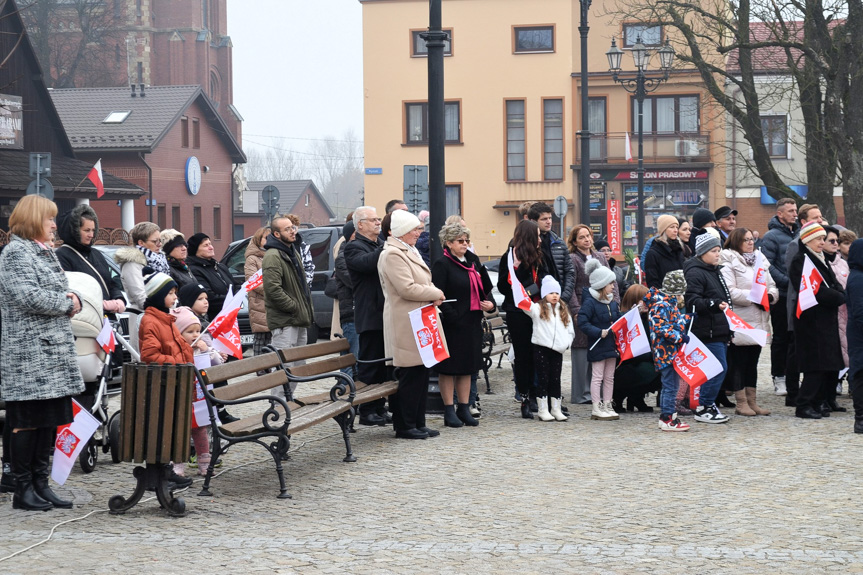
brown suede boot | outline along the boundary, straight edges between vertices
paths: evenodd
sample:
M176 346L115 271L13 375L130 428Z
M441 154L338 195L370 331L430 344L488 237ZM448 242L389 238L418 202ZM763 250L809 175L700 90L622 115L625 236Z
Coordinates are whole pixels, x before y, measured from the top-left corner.
M756 412L750 408L750 405L747 400L746 393L743 389L735 392L736 405L735 412L736 414L744 416L755 416Z
M746 399L750 408L757 415L761 415L766 416L772 414L769 410L761 408L757 405L756 400L756 387L745 387L745 393Z

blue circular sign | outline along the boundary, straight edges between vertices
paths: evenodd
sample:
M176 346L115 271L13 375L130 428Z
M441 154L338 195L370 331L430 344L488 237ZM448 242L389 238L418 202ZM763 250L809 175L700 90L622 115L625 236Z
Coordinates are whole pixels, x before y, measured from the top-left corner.
M185 181L188 192L192 195L197 195L200 190L201 184L201 170L199 160L194 156L192 156L187 159L185 166Z

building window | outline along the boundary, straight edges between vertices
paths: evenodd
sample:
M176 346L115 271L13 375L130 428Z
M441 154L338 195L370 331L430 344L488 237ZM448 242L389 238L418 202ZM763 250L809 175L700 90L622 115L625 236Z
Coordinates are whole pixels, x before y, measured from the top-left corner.
M643 120L643 127L644 133L697 133L699 129L699 103L698 96L658 96L645 98L643 108L644 113ZM638 124L638 101L633 97L632 102L632 123L633 129L637 134Z
M461 215L461 191L462 187L461 184L447 184L445 187L445 203L447 216L454 215Z
M554 25L539 26L513 27L513 53L519 53L555 52Z
M637 43L639 38L645 47L660 46L662 42L662 28L660 24L637 23L632 24L623 24L623 44L624 48L631 48Z
M306 194L305 199L305 207L308 207L310 204L310 194Z
M181 148L189 148L189 121L187 117L183 116L180 120L181 142Z
M213 239L217 240L221 239L222 233L221 210L220 206L213 206Z
M426 32L426 30L411 30L411 57L427 57L428 53L426 41L419 35ZM451 28L442 30L448 34L448 38L445 40L444 53L445 56L452 56L452 51L453 31Z
M587 125L586 127L590 132L590 158L593 160L604 160L608 157L606 131L607 129L607 121L606 110L607 106L605 97L599 97L595 98L589 98L588 107Z
M506 100L506 181L526 181L526 155L525 142L526 138L525 115L525 100Z
M544 161L543 180L563 180L563 99L543 99L543 153Z
M200 149L200 123L199 118L192 118L192 147L196 149Z
M762 116L761 120L764 142L771 157L786 158L788 157L787 117L783 115L779 116Z
M193 234L201 233L202 229L202 212L200 206L193 206ZM194 253L190 255L195 255Z
M171 214L172 222L172 228L179 230L181 226L181 213L180 206L176 204L172 206L172 216Z
M423 102L405 104L406 130L406 144L428 145L428 102ZM445 102L445 143L456 144L461 142L460 129L460 102Z
M166 229L166 204L157 204L157 220L156 224L158 225L160 229Z

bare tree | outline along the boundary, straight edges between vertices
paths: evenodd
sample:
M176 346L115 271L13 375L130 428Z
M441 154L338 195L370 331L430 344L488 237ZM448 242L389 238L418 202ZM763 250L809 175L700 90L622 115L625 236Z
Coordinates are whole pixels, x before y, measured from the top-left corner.
M277 140L274 145L263 148L257 147L246 149L247 161L245 171L248 181L285 180L307 179L306 162L294 151L288 148L284 140Z

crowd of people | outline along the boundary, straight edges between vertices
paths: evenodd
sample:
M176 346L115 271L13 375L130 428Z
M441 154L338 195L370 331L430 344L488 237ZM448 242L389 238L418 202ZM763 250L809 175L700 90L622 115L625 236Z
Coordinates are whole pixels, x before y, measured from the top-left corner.
M563 354L569 350L571 361L569 404L591 404L590 419L612 422L628 411L653 412L644 399L656 391L660 430L688 431L681 416L693 415L696 422L720 424L730 420L718 407L731 406L740 417L771 415L757 402L758 366L765 342L732 329L726 314L730 309L746 324L768 333L773 390L803 419L821 419L844 409L835 401L847 374L855 412L854 432L863 434L863 242L851 230L826 224L817 206L782 198L764 236L736 225L737 212L729 207L695 210L691 222L665 213L629 273L613 259L610 246L583 223L572 227L565 241L552 231L553 209L543 202L525 202L505 253L501 254L497 284L512 346L513 380L521 417L550 423L568 420L562 377ZM101 288L103 313L110 316L132 310L131 335L145 363L191 363L198 353L215 365L229 358L214 348L205 328L237 287L230 271L217 259L211 238L201 232L190 236L143 221L130 230L131 245L115 252L121 276L112 275L104 254L93 247L99 220L91 206L81 205L56 219L57 207L44 197L28 196L18 202L10 217L12 239L0 257L0 304L3 340L21 342L0 350L0 391L7 407L0 490L12 491L15 508L40 510L71 507L51 490L47 480L56 427L72 421L71 398L85 391L69 321L81 308L83 295L71 289L63 271L89 274ZM483 315L497 311L488 271L474 251L469 225L459 216L450 216L438 234L443 256L430 264L428 213L412 214L401 200L392 200L380 218L375 207L361 205L350 216L334 249L335 271L325 291L334 301L333 336L345 338L358 363L350 375L372 386L396 378L399 387L393 396L360 406L359 424L393 427L397 438L424 439L440 435L425 419L430 370L437 372L446 428L477 427L481 418L475 383L482 364ZM245 252L245 278L261 272L263 284L248 293L254 354L271 345L280 349L306 345L315 314L311 294L314 264L295 215L279 215L253 235ZM693 391L675 369L675 358L695 336L722 368ZM441 327L441 344L449 355L430 369L417 346L409 315L430 308ZM623 315L636 310L649 335L650 349L622 362L612 327ZM192 433L199 474L211 464L206 427ZM189 484L182 461L166 471L177 486ZM755 286L763 286L761 300L751 297ZM222 410L221 422L235 420Z

